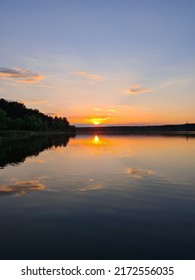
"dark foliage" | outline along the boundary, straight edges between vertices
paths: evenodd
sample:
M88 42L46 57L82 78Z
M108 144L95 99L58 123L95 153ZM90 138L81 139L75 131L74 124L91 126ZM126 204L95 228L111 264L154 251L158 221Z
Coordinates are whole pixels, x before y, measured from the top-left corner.
M194 123L188 124L190 123L185 123L187 124L169 125L149 126L116 126L96 127L77 127L76 132L76 133L87 134L138 134L165 134L169 135L176 134L190 134L191 131L194 135L195 128L195 124Z
M17 102L12 101L8 101L4 99L0 99L0 130L30 130L34 131L47 130L60 130L65 131L70 130L74 130L74 127L69 125L69 121L65 118L48 116L40 112L36 109L30 109L26 108L24 104Z

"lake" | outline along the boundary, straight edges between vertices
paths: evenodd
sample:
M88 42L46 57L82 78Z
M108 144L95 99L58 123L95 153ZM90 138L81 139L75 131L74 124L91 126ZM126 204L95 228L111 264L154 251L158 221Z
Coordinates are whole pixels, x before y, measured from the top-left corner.
M52 136L32 137L26 140L0 141L0 149L0 255L0 259L195 259L195 137L142 136L80 135L74 138L69 138L65 136Z

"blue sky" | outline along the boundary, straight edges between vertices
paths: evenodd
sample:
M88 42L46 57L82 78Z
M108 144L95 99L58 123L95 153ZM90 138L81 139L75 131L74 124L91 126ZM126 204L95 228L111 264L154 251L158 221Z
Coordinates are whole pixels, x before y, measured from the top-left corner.
M24 102L26 106L36 108L46 113L66 116L73 123L91 123L95 117L99 123L139 124L158 123L172 123L195 122L195 116L193 109L195 98L193 81L195 72L195 18L195 2L191 0L182 1L168 0L116 0L38 0L30 1L16 0L0 0L0 7L0 51L0 95L5 98Z

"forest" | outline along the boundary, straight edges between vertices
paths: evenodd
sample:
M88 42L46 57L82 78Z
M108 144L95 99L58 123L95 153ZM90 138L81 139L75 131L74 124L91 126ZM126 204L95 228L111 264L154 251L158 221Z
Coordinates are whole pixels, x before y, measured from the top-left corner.
M0 100L0 130L18 130L41 131L49 130L68 131L74 131L75 127L70 125L68 121L65 117L56 117L58 116L52 117L47 115L40 112L36 109L32 109L26 108L25 104L14 101L8 101L2 98Z

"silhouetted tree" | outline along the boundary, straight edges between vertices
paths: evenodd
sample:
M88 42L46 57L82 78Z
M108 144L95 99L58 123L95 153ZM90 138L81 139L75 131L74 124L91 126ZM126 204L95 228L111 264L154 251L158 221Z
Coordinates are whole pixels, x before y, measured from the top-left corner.
M48 116L40 112L36 109L30 109L26 108L24 104L18 102L12 101L8 101L4 99L0 99L0 128L1 130L6 129L21 130L19 129L29 130L33 130L37 131L42 130L69 130L73 131L74 127L69 125L69 121L65 118L57 117L52 118L51 116Z
M7 117L7 115L5 111L0 108L0 129L9 129L9 127L12 121L11 118Z

